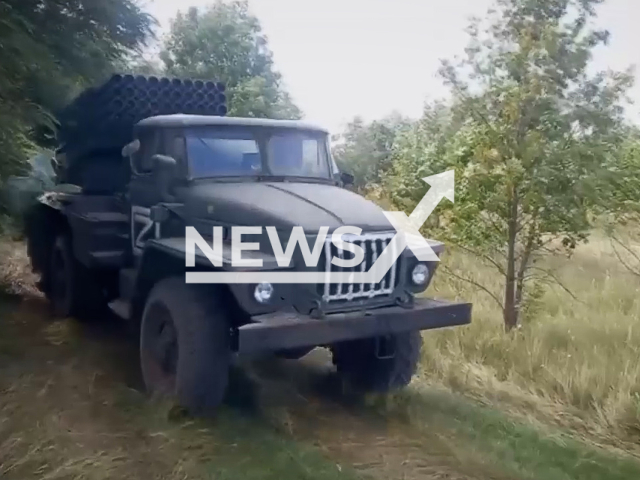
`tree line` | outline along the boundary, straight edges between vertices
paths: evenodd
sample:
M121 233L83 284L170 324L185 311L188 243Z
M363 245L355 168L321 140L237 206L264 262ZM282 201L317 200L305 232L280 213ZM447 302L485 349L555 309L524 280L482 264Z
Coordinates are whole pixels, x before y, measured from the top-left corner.
M0 0L0 152L0 182L23 167L30 152L38 145L55 143L49 132L55 131L55 114L84 89L105 80L113 73L155 74L191 78L215 79L226 83L230 115L278 118L300 118L301 114L284 87L282 78L274 65L272 53L257 18L250 13L246 1L214 2L205 9L190 8L186 13L180 13L172 20L169 35L159 40L156 36L158 22L132 0ZM145 59L145 50L159 41L161 50L160 62L155 63Z
M544 282L555 280L543 261L546 255L570 251L590 236L594 218L608 218L612 224L636 219L640 194L640 134L625 119L625 97L634 80L631 71L591 73L592 51L609 40L609 32L592 28L600 0L496 0L495 6L482 21L474 20L468 27L469 43L463 57L443 62L439 75L451 91L448 100L426 104L421 118L415 121L396 114L368 123L357 117L334 140L334 155L341 168L355 175L356 188L392 207L410 212L429 188L421 179L450 168L456 171L456 204L443 204L427 229L433 234L487 262L504 279L502 292L489 291L465 272L447 272L486 290L502 309L507 330L519 324L525 306ZM55 123L55 112L86 87L119 72L214 79L226 82L231 115L278 118L300 118L302 114L287 92L258 19L250 12L246 0L214 1L208 7L177 14L164 38L155 38L157 23L133 0L0 0L0 181L21 168L33 147L53 140L47 137ZM144 57L145 48L159 41L160 56L153 62Z
M0 153L0 180L23 167L26 153L33 149L35 141L43 141L38 134L43 126L53 126L55 119L53 114L84 87L98 81L134 52L141 50L152 36L153 19L130 0L114 0L107 2L99 0L1 0L0 5Z
M592 53L597 46L608 43L609 32L592 28L600 0L499 0L483 21L473 20L468 28L469 40L465 57L443 62L439 74L450 90L450 100L426 104L422 117L415 122L399 121L393 117L367 124L356 118L339 137L335 153L338 165L356 175L359 188L387 199L394 206L410 212L428 189L422 178L452 168L456 174L456 205L441 205L440 216L427 229L490 265L503 280L501 292L490 291L483 283L464 272L446 272L481 288L501 307L507 331L519 325L524 308L545 282L558 281L545 265L544 256L570 252L592 233L595 219L617 223L637 219L640 196L640 135L625 117L626 95L633 83L632 71L591 73ZM627 245L620 245L629 262L638 261L638 253Z

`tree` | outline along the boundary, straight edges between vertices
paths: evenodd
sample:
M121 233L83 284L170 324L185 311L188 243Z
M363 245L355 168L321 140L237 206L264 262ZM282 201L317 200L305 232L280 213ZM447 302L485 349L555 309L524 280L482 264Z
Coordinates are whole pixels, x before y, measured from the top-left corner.
M142 12L133 0L58 0L54 1L34 0L0 0L0 152L0 181L23 165L29 149L33 147L33 132L37 126L44 123L51 126L54 119L50 113L65 105L70 98L85 86L105 76L112 69L112 64L139 49L151 35L152 18Z
M598 212L604 220L604 227L609 236L613 251L622 265L631 273L640 278L640 252L637 247L638 243L638 225L640 225L640 131L636 128L632 128L621 147L618 154L607 168L606 187L602 189L601 194L607 198L607 210Z
M449 168L448 152L451 147L450 143L460 124L452 117L452 111L449 105L441 101L425 104L422 117L411 125L401 131L396 138L391 155L391 167L383 176L383 182L393 204L405 211L412 211L426 193L426 185L421 179L432 174L441 172ZM432 217L438 213L434 212Z
M366 124L362 118L357 117L347 124L344 132L334 137L335 145L333 149L333 154L339 168L354 175L356 188L363 190L374 185L381 185L383 176L391 168L394 142L399 133L410 126L411 122L397 114L393 114L381 120Z
M633 80L630 73L601 72L590 76L589 67L592 49L608 40L608 32L589 29L589 23L600 0L499 0L485 30L474 20L469 30L471 40L464 59L458 63L444 62L441 73L452 91L451 118L455 126L442 130L412 151L416 157L426 152L425 159L439 158L431 165L425 165L420 175L425 175L430 168L456 168L456 202L448 218L446 232L454 243L486 260L504 277L503 294L489 292L502 308L506 330L517 327L527 290L530 285L553 278L552 273L540 267L540 258L551 251L574 249L577 243L586 239L590 228L589 215L596 208L607 210L609 197L600 193L607 184L602 179L620 176L609 168L614 162L624 135L622 101Z
M250 13L246 1L218 2L203 10L192 8L185 14L179 13L172 22L171 29L161 54L167 72L172 75L222 81L226 84L230 115L250 117L266 117L282 119L299 119L301 114L282 85L282 76L275 70L272 54L257 18Z

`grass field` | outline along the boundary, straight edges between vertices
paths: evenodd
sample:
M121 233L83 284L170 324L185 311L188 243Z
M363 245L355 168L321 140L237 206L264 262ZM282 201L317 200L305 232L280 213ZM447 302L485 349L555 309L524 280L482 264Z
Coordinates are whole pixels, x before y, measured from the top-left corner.
M486 297L465 285L448 282L442 273L432 293L449 297L459 295L475 303L474 324L468 328L426 333L421 373L410 389L390 397L354 398L344 391L321 350L300 362L271 360L248 364L236 371L226 408L213 420L193 420L171 405L151 401L141 392L135 345L125 336L126 327L116 322L83 326L73 320L49 321L45 303L35 292L22 246L14 242L0 243L0 281L6 292L0 299L0 477L10 479L214 479L437 479L640 479L637 400L639 339L635 323L638 319L637 280L621 270L606 241L601 239L579 250L571 261L557 261L558 273L580 299L576 301L558 287L549 289L541 300L536 321L528 321L517 334L504 335L497 310ZM474 260L455 254L447 260L489 279L491 274Z
M474 323L468 328L435 332L426 336L427 342L423 358L423 382L443 386L454 391L462 392L486 403L503 405L524 415L534 415L541 420L564 426L602 441L634 450L640 438L640 278L631 274L619 262L608 239L596 234L589 244L579 247L571 259L554 258L552 268L563 286L551 284L537 303L534 318L525 320L520 331L508 335L503 332L499 308L487 294L440 274L434 287L437 294L449 297L458 296L474 303ZM447 261L460 271L468 272L496 292L502 289L493 272L475 259L457 254Z

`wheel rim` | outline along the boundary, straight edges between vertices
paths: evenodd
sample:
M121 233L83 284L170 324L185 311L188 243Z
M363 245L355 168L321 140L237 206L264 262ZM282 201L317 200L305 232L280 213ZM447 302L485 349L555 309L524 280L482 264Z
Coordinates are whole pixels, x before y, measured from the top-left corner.
M162 395L171 395L175 392L178 358L178 343L177 332L169 311L165 306L158 302L150 306L145 318L146 323L145 330L145 337L141 351L141 360L147 386L153 393L158 393Z

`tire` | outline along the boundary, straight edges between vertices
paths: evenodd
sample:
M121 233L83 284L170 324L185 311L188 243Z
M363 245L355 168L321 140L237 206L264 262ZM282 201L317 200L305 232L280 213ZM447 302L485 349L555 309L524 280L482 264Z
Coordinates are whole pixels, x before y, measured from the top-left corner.
M106 301L100 286L96 283L90 270L76 260L73 254L70 237L66 233L57 237L52 247L49 270L42 278L47 283L45 290L50 303L53 316L59 318L75 317L82 320L88 320L102 314L106 307Z
M378 358L376 351L376 339L365 339L341 343L332 348L333 360L338 372L342 376L355 388L364 393L385 393L405 387L410 383L417 370L422 344L422 338L420 332L407 332L388 336L389 347L395 352L395 356L388 358Z
M231 359L229 320L219 298L211 290L201 286L187 285L182 277L174 277L160 281L152 290L145 305L142 318L140 340L140 354L143 377L147 391L153 395L172 398L194 415L211 414L222 403L227 389Z

